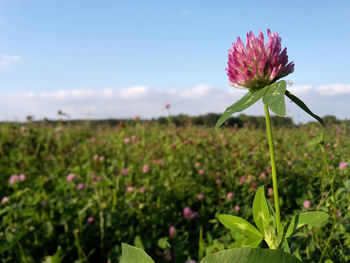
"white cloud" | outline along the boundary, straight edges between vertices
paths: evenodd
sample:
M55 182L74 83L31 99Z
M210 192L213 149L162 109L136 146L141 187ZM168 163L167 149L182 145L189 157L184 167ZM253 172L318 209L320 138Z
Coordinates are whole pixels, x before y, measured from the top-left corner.
M20 61L20 57L16 55L14 56L7 55L3 55L2 59L1 57L0 60L0 67L5 67L15 62L16 62Z
M200 84L186 89L156 89L143 85L124 88L82 89L49 91L41 92L30 91L0 94L0 120L25 120L26 115L32 115L37 119L47 118L58 119L57 111L61 110L69 115L74 119L83 119L90 118L94 119L111 118L130 118L136 114L144 118L150 118L168 115L164 108L164 103L170 103L170 114L182 114L197 115L212 112L221 113L244 95L248 91L231 87L225 88L215 87L205 84ZM346 110L350 96L350 92L346 93L348 85L330 85L334 88L331 92L342 90L340 96L323 96L324 89L314 88L310 85L294 86L288 89L302 99L313 112L321 116L328 115L335 115L340 118L350 118L350 114ZM293 117L297 122L313 119L288 99L286 99L287 107L287 115ZM263 106L260 101L242 113L249 115L263 115Z
M148 91L148 87L146 86L132 86L134 87L120 89L119 94L123 99L140 99L145 97L146 94L147 96Z
M316 88L317 91L323 95L339 95L350 94L350 84L335 84L331 85L321 85Z
M189 89L185 89L179 93L182 98L193 99L201 98L202 97L207 96L212 89L212 87L208 85L204 84L200 84L198 85L193 87Z
M292 86L289 88L288 88L293 94L298 95L303 94L307 92L312 90L312 85L301 85L297 86Z

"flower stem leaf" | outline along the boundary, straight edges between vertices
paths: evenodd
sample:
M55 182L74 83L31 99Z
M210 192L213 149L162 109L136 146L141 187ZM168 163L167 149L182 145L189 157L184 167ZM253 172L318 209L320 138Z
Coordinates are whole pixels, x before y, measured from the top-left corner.
M312 112L311 111L305 104L304 102L287 90L286 89L285 95L295 103L302 109L307 113L317 120L317 121L325 127L326 127L322 118Z
M294 256L286 253L279 249L275 249L271 250L270 249L250 248L246 247L244 248L236 248L225 250L206 256L200 263L221 263L225 262L236 263L257 263L255 262L264 263L281 263L279 262L288 263L297 263L301 262Z
M285 237L287 238L291 236L296 230L305 225L307 225L310 231L314 226L319 226L327 220L328 220L329 216L326 212L320 211L309 211L311 212L306 212L300 213L294 216L291 221L288 227Z
M271 223L272 225L272 217L270 214L268 205L264 193L264 187L262 186L260 187L259 187L255 195L255 197L253 203L253 213L254 221L258 228L261 234L265 237L266 235L266 231L268 228Z
M276 82L268 86L268 88L264 96L263 97L263 103L268 105L271 110L276 114L281 117L287 116L286 115L286 110L285 97L284 97L286 90L286 82L283 80Z
M240 112L246 109L252 105L256 102L261 98L263 97L267 89L267 87L264 88L254 92L249 92L239 100L235 103L226 109L222 116L221 116L217 122L215 127L216 129L220 127L224 122L236 112Z
M137 262L148 263L154 263L154 262L142 249L123 243L122 244L122 256L120 262L121 263L133 263Z
M222 215L218 215L218 218L221 223L226 227L240 235L248 237L254 237L259 238L262 240L263 236L262 235L254 226L244 219L236 216L230 215L220 214Z

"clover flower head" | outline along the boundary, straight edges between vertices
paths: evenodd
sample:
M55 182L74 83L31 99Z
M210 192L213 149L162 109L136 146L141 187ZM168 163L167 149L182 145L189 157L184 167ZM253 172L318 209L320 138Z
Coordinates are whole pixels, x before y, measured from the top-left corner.
M258 37L256 37L251 30L247 35L246 47L239 36L236 42L232 44L232 49L229 50L228 61L228 66L226 70L230 81L230 85L239 88L247 88L251 91L255 91L273 83L279 79L286 76L294 71L294 62L288 63L287 48L281 49L281 39L278 35L278 33L271 33L269 29L267 31L268 39L266 43L264 43L264 35L260 30Z

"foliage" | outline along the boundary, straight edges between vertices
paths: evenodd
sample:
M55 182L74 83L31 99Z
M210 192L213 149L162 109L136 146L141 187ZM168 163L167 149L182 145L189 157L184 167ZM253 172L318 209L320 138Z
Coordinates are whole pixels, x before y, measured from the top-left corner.
M216 217L221 213L244 218L251 224L255 224L252 206L256 190L264 184L264 193L269 203L273 203L269 190L271 182L267 141L264 130L257 129L251 122L242 122L241 128L230 126L221 130L191 125L182 127L158 125L150 122L125 122L124 126L95 126L88 123L39 123L30 122L23 124L0 124L0 198L8 197L0 206L0 257L3 262L41 262L55 256L55 260L65 262L103 262L109 259L115 263L121 258L121 241L143 248L157 262L184 262L189 259L198 259L199 243L205 256L223 249L233 249L238 234L224 228ZM310 230L306 226L298 228L289 238L291 251L305 262L317 262L325 250L323 259L330 259L337 263L350 261L350 226L348 168L339 170L339 162L350 162L349 129L346 125L334 123L329 126L322 141L329 171L328 175L318 138L324 132L313 124L297 127L276 129L275 135L282 215L286 222L290 222L294 215L313 210L323 211L332 215L323 227L315 226ZM183 209L188 205L199 217L183 218ZM26 179L9 184L10 176L24 174ZM172 226L176 226L176 234L170 238L168 229ZM305 200L310 201L310 208L302 206ZM68 174L74 174L75 178L67 182ZM334 198L331 192L331 182L334 186ZM259 246L268 247L264 240ZM200 240L200 229L204 231ZM198 199L200 193L205 197ZM83 187L77 188L83 182Z

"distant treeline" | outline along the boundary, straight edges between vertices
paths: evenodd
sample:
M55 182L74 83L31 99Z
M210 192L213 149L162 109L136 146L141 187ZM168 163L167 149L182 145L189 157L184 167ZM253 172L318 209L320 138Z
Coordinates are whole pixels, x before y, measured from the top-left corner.
M151 123L157 123L161 125L167 125L171 122L177 126L200 125L211 127L214 127L221 114L209 113L205 115L191 116L182 114L171 116L154 118L149 120L115 119L91 120L73 120L64 117L60 120L50 120L46 119L41 121L33 121L39 123L44 122L53 124L57 123L68 124L80 124L88 122L92 126L98 126L105 125L112 126L135 125L137 122L153 124ZM250 127L261 128L265 128L265 116L248 116L244 114L240 114L239 116L230 118L222 125L229 127L235 126L239 128L249 124ZM283 127L290 128L300 126L295 124L292 118L288 117L271 116L271 121L275 127ZM339 120L334 116L326 116L322 118L327 125L338 124L342 124L350 128L350 120ZM310 122L302 125L309 125L317 122ZM26 119L30 122L34 120L31 117Z

